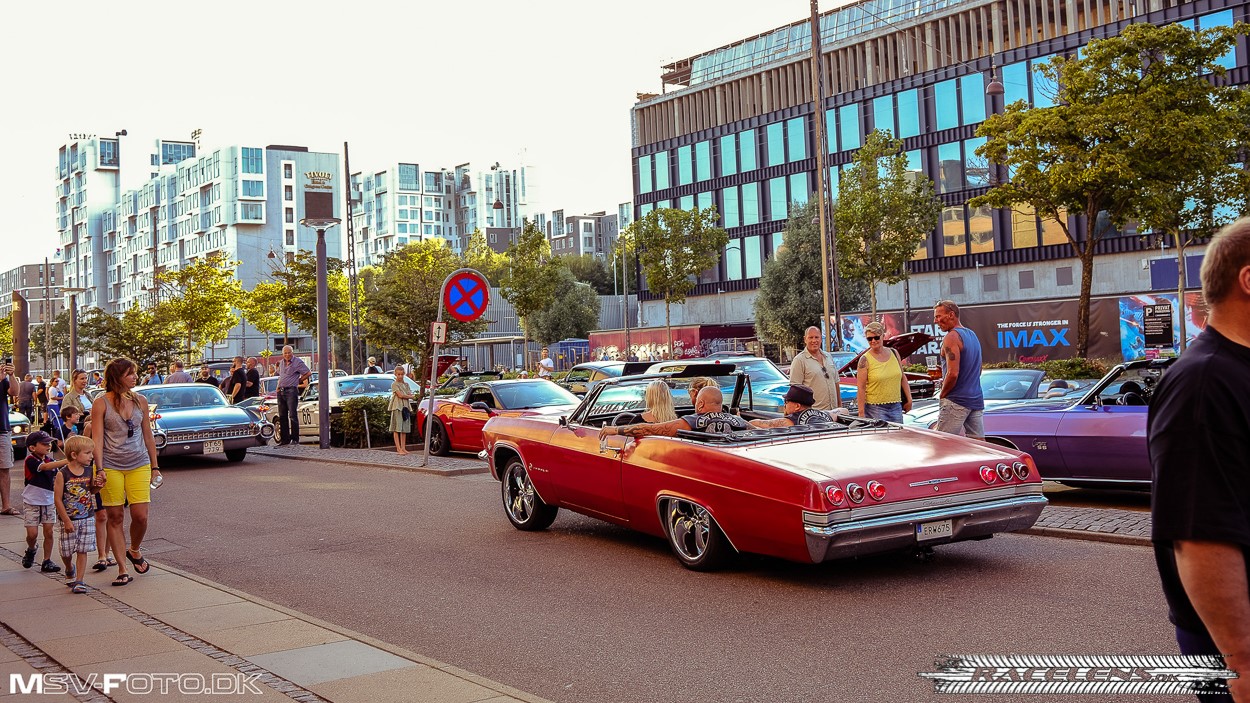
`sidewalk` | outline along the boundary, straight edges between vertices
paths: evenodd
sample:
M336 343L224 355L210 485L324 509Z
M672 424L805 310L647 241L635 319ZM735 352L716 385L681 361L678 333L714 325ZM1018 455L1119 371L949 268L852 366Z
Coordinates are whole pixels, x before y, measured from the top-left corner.
M1028 534L1145 546L1150 547L1151 519L1150 512L1124 510L1109 508L1094 508L1048 505L1035 525L1024 533Z
M63 576L20 567L24 542L7 542L0 546L0 673L0 700L23 700L9 674L18 674L27 682L32 674L73 674L85 691L87 679L99 684L105 674L201 674L211 687L242 692L208 697L184 691L160 695L160 700L281 701L352 703L420 702L441 703L548 703L542 699L448 665L168 567L153 567L125 588L108 586L116 570L88 573L89 595L73 595L63 584ZM105 695L99 689L83 694L43 695L38 700L95 702L152 700L124 684ZM5 540L19 533L21 522L13 518L2 518ZM250 680L257 691L239 687L238 680ZM152 677L137 676L129 682L139 686Z
M297 445L254 447L248 451L259 455L345 465L380 467L449 476L489 473L489 469L486 462L468 454L460 454L444 457L430 455L428 466L421 467L423 455L419 445L410 445L410 454L403 456L396 454L392 446L375 449L341 448L320 449L316 443L305 443Z

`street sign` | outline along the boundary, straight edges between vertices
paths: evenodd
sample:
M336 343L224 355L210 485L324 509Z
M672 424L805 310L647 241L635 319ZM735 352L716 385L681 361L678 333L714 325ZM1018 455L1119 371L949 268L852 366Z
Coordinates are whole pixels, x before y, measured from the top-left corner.
M443 302L450 316L461 322L470 322L478 319L485 311L489 302L489 291L485 279L477 272L469 270L457 273L450 279L444 289Z
M1143 333L1145 346L1152 347L1171 347L1174 342L1173 307L1170 302L1144 306L1143 315Z
M432 343L438 344L442 344L446 343L447 323L441 322L434 322L432 325L432 332L431 337Z

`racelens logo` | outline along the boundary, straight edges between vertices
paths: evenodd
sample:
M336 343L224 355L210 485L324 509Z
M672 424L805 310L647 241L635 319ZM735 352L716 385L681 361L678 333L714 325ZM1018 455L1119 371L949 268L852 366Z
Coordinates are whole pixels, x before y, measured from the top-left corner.
M937 672L919 673L920 677L934 681L935 692L943 694L1080 694L1185 695L1228 692L1226 680L1238 676L1228 669L1221 656L1132 655L1124 656L1012 655L946 655L936 659Z

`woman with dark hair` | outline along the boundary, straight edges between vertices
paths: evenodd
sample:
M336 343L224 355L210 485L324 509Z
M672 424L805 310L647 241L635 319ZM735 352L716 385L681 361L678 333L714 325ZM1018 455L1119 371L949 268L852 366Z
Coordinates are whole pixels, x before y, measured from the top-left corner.
M127 559L139 574L146 574L150 568L139 549L147 529L151 482L154 473L159 476L157 454L149 418L148 404L144 398L132 391L138 382L137 367L133 361L120 357L109 363L105 370L105 392L93 402L92 411L96 467L105 474L105 484L101 492L102 502L108 517L108 539L111 550L116 554L124 552L126 560L119 560L119 574L113 582L113 586L124 586L134 579L127 571ZM131 510L130 549L127 549L123 528L126 503Z

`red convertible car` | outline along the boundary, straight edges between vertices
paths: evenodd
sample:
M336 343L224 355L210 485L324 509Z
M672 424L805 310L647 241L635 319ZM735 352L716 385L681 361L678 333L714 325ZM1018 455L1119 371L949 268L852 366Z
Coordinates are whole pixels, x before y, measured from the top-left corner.
M479 452L482 448L482 428L492 417L519 417L567 414L580 402L579 398L552 382L541 379L513 379L473 383L460 392L448 398L435 398L435 418L430 440L430 453L443 457L451 451ZM425 431L429 400L422 400L417 408L415 429L419 435Z
M744 431L721 435L682 431L675 437L649 436L634 440L617 436L599 440L602 425L634 423L645 406L644 389L651 380L664 377L672 387L680 415L692 412L683 379L676 374L656 374L601 381L577 407L565 412L523 417L495 416L485 425L483 457L501 486L504 513L517 530L541 530L551 525L561 507L667 539L678 560L689 569L709 570L720 566L736 552L758 553L801 562L818 562L885 551L923 549L936 544L978 539L1033 526L1047 502L1031 458L1027 454L944 434L844 416L831 423ZM740 372L728 407L735 409L746 381ZM700 365L692 375L708 373L708 365Z

